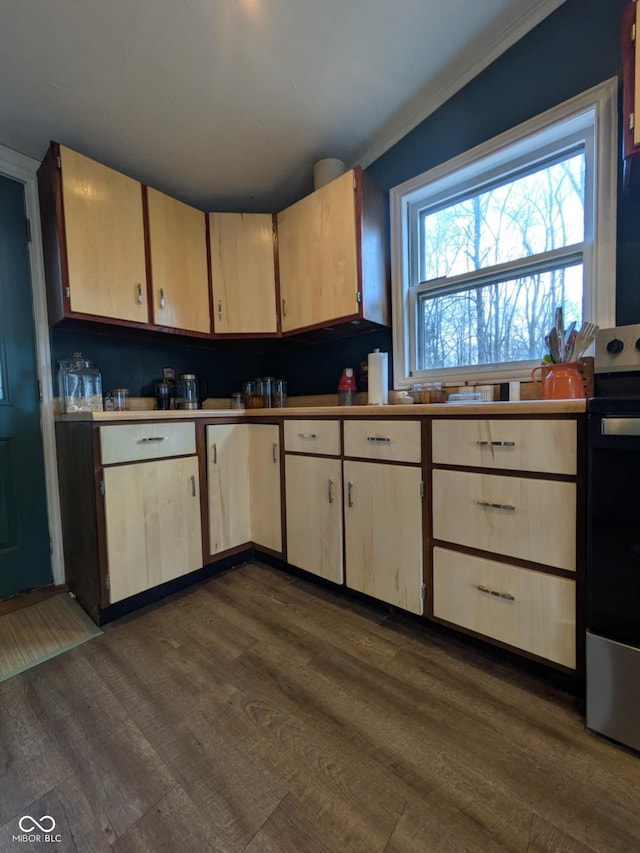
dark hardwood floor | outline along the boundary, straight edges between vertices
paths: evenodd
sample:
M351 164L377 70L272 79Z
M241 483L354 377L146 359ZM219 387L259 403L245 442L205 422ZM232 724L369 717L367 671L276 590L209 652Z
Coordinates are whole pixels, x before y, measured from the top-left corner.
M553 683L457 639L435 633L266 566L246 565L155 607L107 626L102 636L0 685L0 850L124 851L246 851L254 853L489 851L639 851L640 847L640 757L586 732L579 700ZM55 819L59 843L13 841L23 815Z

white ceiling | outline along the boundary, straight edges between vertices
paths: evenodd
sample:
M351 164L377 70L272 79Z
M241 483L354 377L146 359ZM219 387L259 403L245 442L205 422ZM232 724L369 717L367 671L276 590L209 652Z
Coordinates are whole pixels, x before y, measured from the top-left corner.
M565 0L179 0L2 0L0 14L0 143L41 161L51 138L203 209L277 211L312 189L312 166L319 158L338 157L349 166L369 164Z

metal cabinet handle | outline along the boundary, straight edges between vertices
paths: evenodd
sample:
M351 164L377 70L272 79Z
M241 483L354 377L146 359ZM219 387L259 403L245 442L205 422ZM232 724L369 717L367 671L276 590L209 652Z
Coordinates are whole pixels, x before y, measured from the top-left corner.
M315 439L317 438L317 434L309 433L298 433L298 437L302 439Z
M281 301L282 303L282 316L285 317L287 316L286 303L286 299L283 298Z
M196 495L196 486L195 475L191 475L190 480L191 480L192 492L192 496L195 497Z
M212 447L212 464L217 464L217 444L213 442Z
M477 441L477 445L481 447L495 446L498 447L515 447L516 443L513 441Z
M160 308L163 309L165 308L165 302L164 289L160 288L159 292L160 296Z
M389 437L367 436L367 441L370 442L386 443L387 444L391 443L391 439Z
M477 505L488 508L505 510L508 511L515 511L515 506L511 505L496 503L488 501L482 500L477 500Z
M483 585L477 584L476 588L479 592L499 598L510 601L515 601L515 596L510 593L502 592L492 589Z
M328 481L328 500L330 504L333 503L334 498L333 497L333 488L334 482L331 478Z
M136 287L137 293L137 303L141 305L143 304L142 286L141 283L137 283Z
M144 437L139 439L137 443L142 443L161 442L167 440L167 436L152 436L148 437Z
M273 458L273 462L276 463L278 462L277 452L278 448L278 444L274 442L272 446Z
M348 507L353 507L353 484L350 482L348 482L347 489L347 497Z
M218 306L217 310L218 314L218 319L222 319L223 314L222 303L221 301L218 301Z

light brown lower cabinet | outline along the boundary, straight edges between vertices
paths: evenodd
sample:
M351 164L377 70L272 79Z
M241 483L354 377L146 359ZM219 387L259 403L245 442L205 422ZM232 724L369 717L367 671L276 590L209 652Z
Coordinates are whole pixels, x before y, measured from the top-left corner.
M196 455L110 467L103 470L107 558L108 562L110 604L200 568L203 564L201 535L198 461Z
M287 561L291 564L338 584L343 583L342 468L341 459L309 456L287 455L285 463L287 551Z
M247 424L210 424L206 429L208 493L209 549L210 557L251 541L250 492L250 480L249 429Z
M578 421L553 417L546 419L434 419L432 427L432 530L434 539L432 585L433 617L571 670L582 668L581 651L576 634L576 614L583 603L577 600L579 525L579 496Z
M231 548L252 543L278 553L282 551L281 488L279 426L271 424L232 423L209 425L206 429L208 496L209 550L212 557Z
M575 582L570 579L493 561L489 559L436 547L433 553L433 606L434 616L477 633L570 668L576 667L576 615Z
M249 424L250 482L251 482L250 495L251 539L255 544L276 552L282 552L281 468L279 426L270 424Z
M345 561L347 586L381 600L418 614L423 613L423 592L422 519L423 489L421 469L416 467L345 460L344 468Z

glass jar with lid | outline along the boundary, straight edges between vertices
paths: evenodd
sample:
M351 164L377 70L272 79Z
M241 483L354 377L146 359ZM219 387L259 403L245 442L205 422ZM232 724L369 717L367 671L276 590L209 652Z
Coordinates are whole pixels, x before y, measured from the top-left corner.
M264 377L259 377L255 380L257 387L257 394L262 397L262 408L271 408L273 405L273 384L276 378L269 376Z
M75 353L71 358L60 360L59 365L58 380L62 409L64 413L99 411L103 411L102 384L101 373L95 366L94 362L87 358L81 353Z
M275 379L273 383L273 400L272 398L273 407L278 408L284 408L287 404L287 384L285 380L281 379Z

